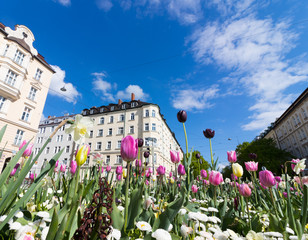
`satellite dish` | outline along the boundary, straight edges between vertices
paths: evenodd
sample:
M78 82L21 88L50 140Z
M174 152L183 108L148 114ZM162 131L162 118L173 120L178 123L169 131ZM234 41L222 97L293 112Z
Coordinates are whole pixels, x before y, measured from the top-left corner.
M64 92L66 91L65 84L60 90Z

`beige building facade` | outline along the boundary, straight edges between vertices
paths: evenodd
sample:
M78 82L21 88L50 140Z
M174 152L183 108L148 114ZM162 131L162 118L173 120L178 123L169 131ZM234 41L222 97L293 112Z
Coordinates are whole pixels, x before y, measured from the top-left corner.
M49 85L54 71L41 55L37 51L32 45L35 39L33 33L26 26L20 25L16 25L14 30L0 23L0 128L7 124L6 132L0 144L0 148L5 150L0 161L0 171L13 154L17 151L20 144L23 140L35 139L48 91Z
M308 158L308 87L290 106L267 130L261 137L272 138L276 143L277 147L284 150L289 152L297 158Z

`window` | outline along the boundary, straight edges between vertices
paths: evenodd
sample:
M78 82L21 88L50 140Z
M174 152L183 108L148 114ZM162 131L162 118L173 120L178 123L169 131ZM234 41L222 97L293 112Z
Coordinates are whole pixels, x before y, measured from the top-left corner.
M93 130L90 130L89 137L92 138L93 136Z
M101 142L97 142L96 146L96 150L101 150L102 143Z
M59 142L60 140L60 135L58 135L56 139L56 142Z
M3 106L6 99L4 97L0 96L0 110L1 110Z
M14 61L18 64L21 65L23 61L25 55L20 51L18 50L17 49L14 57Z
M92 144L93 143L88 143L88 144L91 150Z
M66 165L67 165L67 160L69 159L65 158L64 157L63 164Z
M117 155L116 162L116 164L122 164L122 160L121 155Z
M145 128L144 129L145 131L149 131L149 123L145 123Z
M10 70L9 69L5 79L5 83L7 83L9 85L14 86L16 81L17 75L17 74Z
M100 108L100 113L104 112L104 108L102 108L104 107Z
M63 140L63 135L60 135L60 142L64 141Z
M106 164L109 165L110 163L110 155L107 155L106 158Z
M99 123L100 124L104 124L104 117L101 117Z
M99 129L98 133L98 137L102 137L103 135L103 129Z
M132 102L131 105L131 107L133 107L137 106L137 103L136 102Z
M111 149L111 141L109 141L108 140L106 149Z
M69 153L70 149L70 146L66 146L65 152L68 153Z
M302 128L301 130L303 138L304 139L306 139L306 135L304 130Z
M36 71L35 77L34 75L34 79L38 80L38 82L41 78L42 72L42 70L38 69Z
M130 120L134 120L135 118L135 114L133 113L131 113L130 118Z
M134 132L134 126L130 126L129 133L133 134Z
M42 129L41 127L41 133L45 133L46 129L44 126Z
M292 130L289 120L287 123L289 131L293 131Z
M121 114L119 117L119 121L122 121L120 122L124 121L124 114Z
M9 48L9 45L7 44L4 51L3 56L6 56L7 52Z
M307 114L304 108L301 108L304 119L308 118L307 117Z
M21 120L26 121L30 120L29 119L31 109L27 107L25 107L24 112L22 114Z
M121 140L118 140L117 143L117 147L118 149L121 148Z
M152 117L155 117L156 115L156 114L155 110L152 110Z
M121 109L126 109L126 105L124 104L123 103L121 107L123 108Z
M111 106L110 110L111 109L112 112L114 110L114 106Z
M68 136L68 141L71 141L72 139L72 135L70 133Z
M145 110L145 117L149 117L149 110Z
M118 134L123 134L124 132L124 128L123 127L119 127L118 130Z
M114 117L112 116L110 116L109 121L109 123L113 123L114 119Z
M54 149L54 153L57 153L58 146L57 148L57 145Z
M46 147L46 154L49 154L50 148L51 147Z
M53 125L50 129L50 132L53 132L54 131L54 127Z
M90 156L88 156L85 163L86 164L88 165L90 161Z
M111 136L112 134L112 128L109 128L108 132L108 136Z
M294 126L298 126L297 125L296 121L293 115L292 119L293 119Z
M296 113L297 123L300 124L301 124L301 122L299 117Z
M152 123L152 131L156 131L156 123Z

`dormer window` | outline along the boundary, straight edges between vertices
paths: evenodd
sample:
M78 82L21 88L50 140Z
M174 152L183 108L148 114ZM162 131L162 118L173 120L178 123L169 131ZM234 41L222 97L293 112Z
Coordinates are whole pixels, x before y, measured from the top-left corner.
M137 102L132 102L131 105L131 107L136 107L137 106Z
M90 114L93 114L94 112L94 110L92 108L90 111Z
M126 105L124 104L122 104L122 109L126 109Z
M104 107L100 108L100 113L104 112L104 108L102 108Z
M114 110L114 106L111 106L110 110L111 109L112 112Z

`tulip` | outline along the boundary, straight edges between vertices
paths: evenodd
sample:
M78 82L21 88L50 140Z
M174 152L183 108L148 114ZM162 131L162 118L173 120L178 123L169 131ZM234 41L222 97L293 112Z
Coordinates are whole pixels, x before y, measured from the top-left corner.
M231 163L235 163L237 160L237 156L235 151L227 151L228 161Z
M236 176L233 174L231 174L231 178L234 182L235 181L238 179L237 176Z
M193 193L197 193L198 189L199 188L195 185L192 185L192 191Z
M172 178L170 178L170 183L173 184L174 184L174 179Z
M31 173L30 175L30 179L33 180L34 180L34 179L37 175L38 174Z
M261 185L265 186L266 187L271 187L275 185L276 183L275 177L274 176L272 172L267 170L263 170L265 171L260 171L259 174L259 178Z
M207 129L203 131L204 136L209 139L213 138L215 135L215 131L210 129Z
M292 159L291 162L292 162L291 167L294 172L294 169L297 163L300 162L300 159Z
M308 176L304 176L306 177L302 177L302 183L308 187Z
M136 159L135 164L136 167L141 167L142 165L142 164L141 160Z
M179 163L178 170L178 174L181 175L181 176L186 174L184 165L180 164Z
M149 152L144 152L144 158L148 158L150 154Z
M70 171L72 175L74 175L77 169L77 162L73 160L72 160L70 164ZM62 165L61 166L62 168ZM65 170L64 171L65 173Z
M172 172L169 173L169 178L173 177L172 176Z
M55 168L57 168L59 163L59 160L57 160L55 166Z
M233 163L232 166L232 170L234 175L238 177L241 177L243 174L243 169L241 165L237 163Z
M179 122L184 123L185 123L187 119L187 115L186 111L182 110L180 110L177 114L177 118Z
M60 171L64 173L66 170L66 165L62 165L61 163L60 170Z
M209 185L209 183L205 178L203 181L204 186L205 185Z
M30 143L25 150L22 155L24 157L28 157L30 156L32 152L33 145L34 144ZM26 140L24 140L21 145L20 144L19 150L23 148L22 147L27 144Z
M242 196L247 197L251 196L251 190L248 184L242 183L244 184L240 184L238 188L239 190L239 192Z
M287 197L287 192L283 192L283 195L286 199Z
M83 117L83 116L79 114L75 116L75 118L74 122L69 128L65 129L65 133L74 135L73 136L73 138L76 143L79 144L83 143L85 138L89 138L90 136L88 132L88 129L93 127L94 123L92 119L89 117ZM78 160L77 163L78 165Z
M106 168L106 171L109 173L111 170L111 166L109 164Z
M280 183L282 181L281 177L277 176L276 175L275 179L277 183Z
M13 168L13 169L10 174L11 177L14 176L17 170L17 168Z
M200 174L202 178L206 178L207 177L207 173L206 170L202 169L200 172Z
M138 146L139 148L143 146L144 142L142 138L138 138Z
M151 175L151 171L150 173L147 169L146 173L146 177L149 178Z
M117 180L120 181L122 180L122 175L121 174L117 174Z
M122 172L123 178L126 179L127 175L127 169L123 169Z
M258 170L258 162L250 161L249 162L245 162L245 166L247 171L252 172L254 172Z
M180 157L179 153L181 152L177 151L170 151L171 162L172 161L174 163L179 163L180 161Z
M85 144L83 145L77 149L75 157L78 167L79 166L83 165L86 161L89 153L90 153L90 146Z
M149 185L149 182L146 178L145 184L146 182L146 185Z
M257 159L257 154L253 153L250 153L249 156L249 158L253 160Z
M101 173L105 172L104 171L103 165L101 168Z
M123 169L122 166L117 166L116 171L117 176L118 175L122 174Z
M133 137L129 135L122 139L121 146L121 156L123 160L128 162L132 161L136 159L138 154L138 140Z
M196 155L197 160L198 159L202 158L201 157L201 156L198 152Z
M157 174L161 176L164 175L165 175L165 171L166 171L165 167L164 167L160 165L157 169Z
M209 181L212 185L216 186L220 185L223 181L223 178L221 173L217 171L210 171L209 176Z
M306 160L307 159L303 159L299 161L298 161L293 170L296 174L298 174L303 171L305 170L306 166L305 162Z

